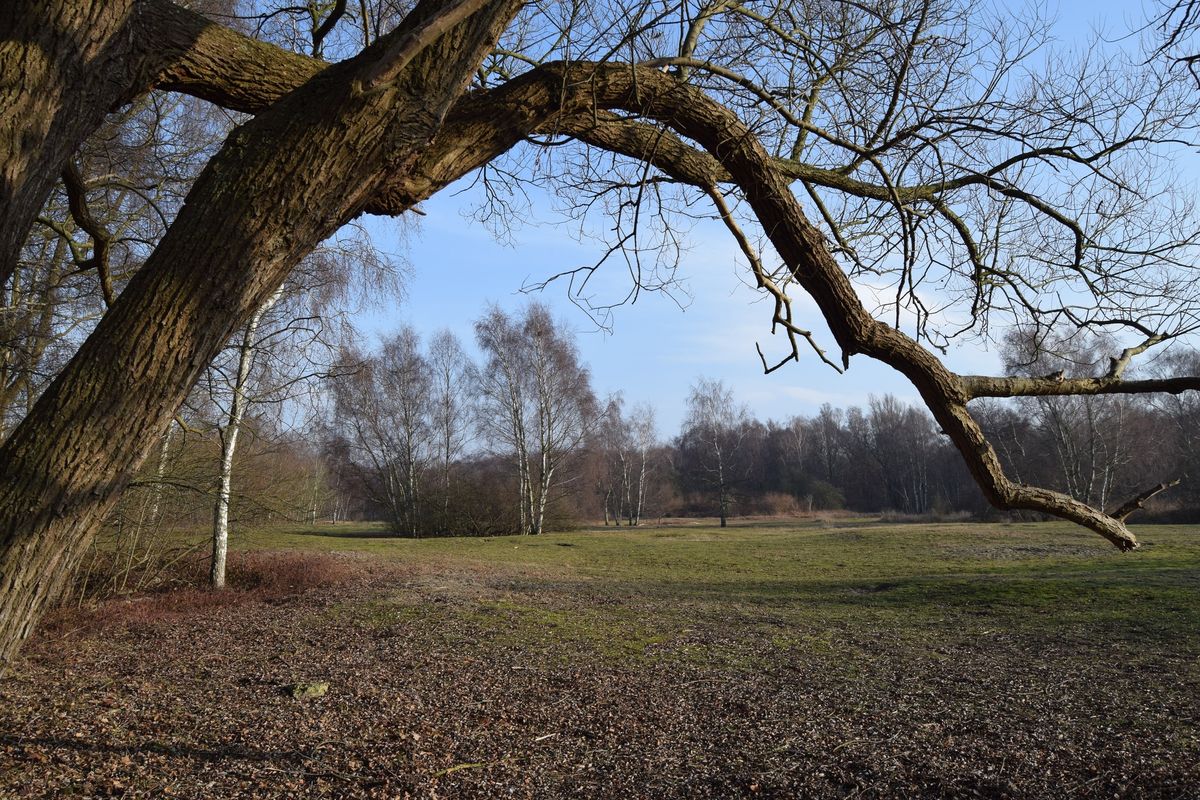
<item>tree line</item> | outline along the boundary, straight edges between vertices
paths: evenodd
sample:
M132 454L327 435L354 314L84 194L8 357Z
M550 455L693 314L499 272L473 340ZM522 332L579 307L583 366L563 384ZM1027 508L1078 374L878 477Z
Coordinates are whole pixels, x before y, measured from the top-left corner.
M996 516L933 416L890 395L872 396L865 406L833 407L779 421L758 419L726 383L701 377L689 389L683 423L675 434L658 430L655 408L645 403L629 409L620 394L598 397L573 335L538 302L517 313L490 308L473 325L477 360L448 329L425 340L409 326L388 335L374 349L342 345L326 372L310 387L315 414L290 429L272 405L263 407L244 421L251 446L232 459L226 426L205 422L200 406L168 433L110 524L127 531L159 526L187 529L202 516L195 497L215 498L219 522L233 505L237 522L253 525L278 520L324 524L378 519L398 536L532 534L584 524L631 525L667 516L711 516L722 522L743 515L792 515L839 510L920 518ZM1091 397L1043 397L977 402L974 410L1012 475L1110 509L1150 481L1183 483L1150 508L1159 519L1200 519L1200 486L1194 485L1200 404L1184 394ZM1008 372L1090 370L1107 347L1100 339L1057 342L1053 354L1015 333L1006 340L1004 355ZM245 382L247 397L259 394L256 381L282 382L280 373L263 374ZM213 538L213 564L218 563L225 538ZM1181 351L1171 359L1198 360L1196 353Z

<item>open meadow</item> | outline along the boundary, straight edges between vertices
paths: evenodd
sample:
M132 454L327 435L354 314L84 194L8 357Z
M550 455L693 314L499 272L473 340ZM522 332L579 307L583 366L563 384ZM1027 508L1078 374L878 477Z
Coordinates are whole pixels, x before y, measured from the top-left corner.
M263 531L243 536L230 562L232 589L219 597L189 589L61 612L36 635L0 691L0 797L36 797L805 797L1184 798L1200 796L1200 533L1187 527L1142 526L1143 549L1122 555L1098 537L1064 524L885 524L851 520L603 529L520 538L404 540L359 525Z

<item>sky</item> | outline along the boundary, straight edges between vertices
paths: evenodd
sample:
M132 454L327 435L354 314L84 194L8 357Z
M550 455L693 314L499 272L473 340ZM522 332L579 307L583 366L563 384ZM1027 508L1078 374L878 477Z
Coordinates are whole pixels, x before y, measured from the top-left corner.
M534 222L515 231L512 243L502 243L468 214L477 193L466 179L421 205L425 214L415 225L376 218L366 223L374 241L386 251L404 255L411 267L402 303L365 314L360 321L369 341L409 323L428 339L441 328L450 328L473 353L472 325L490 303L518 313L532 298L545 303L574 331L582 358L589 365L598 397L621 391L629 407L646 401L656 408L660 435L668 438L679 431L690 386L700 377L723 380L759 419L785 420L794 415L813 415L823 403L865 406L870 395L892 394L909 403L920 402L910 383L889 368L862 356L852 359L850 369L842 376L803 350L799 361L765 376L756 348L758 342L768 356L784 354L784 343L769 337L770 306L745 283L750 276L733 240L719 223L701 224L691 232L679 272L691 295L676 300L657 294L642 294L636 303L616 309L610 327L602 329L568 299L565 285L556 283L537 293L522 293L522 286L564 270L591 264L600 252L594 243L579 244L551 211L549 200L532 193ZM1096 28L1112 38L1143 18L1139 5L1098 0L1067 0L1049 7L1059 21L1055 33L1064 44L1083 42ZM966 373L1000 371L998 356L972 344L951 348L946 359L952 369ZM797 324L811 327L829 352L837 351L808 298L797 298ZM619 264L597 277L599 287L618 297L629 284L622 283Z

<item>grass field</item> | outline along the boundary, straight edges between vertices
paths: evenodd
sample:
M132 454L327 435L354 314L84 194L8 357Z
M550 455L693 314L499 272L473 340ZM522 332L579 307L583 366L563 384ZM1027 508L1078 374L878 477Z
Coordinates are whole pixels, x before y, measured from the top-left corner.
M316 571L334 564L349 577L308 592L125 619L121 603L98 611L104 623L32 641L25 669L0 694L0 796L96 794L211 796L516 796L817 797L1200 797L1200 531L1150 525L1137 530L1144 549L1122 555L1099 538L1066 525L887 525L847 521L605 529L521 538L403 540L368 527L343 526L250 532L239 536L230 570L254 563L262 551L302 552ZM302 703L276 689L309 678L330 683L327 697Z
M650 623L668 626L696 610L762 612L791 625L887 624L908 635L969 635L1001 626L1008 632L1086 631L1109 642L1182 638L1200 645L1200 529L1180 526L1148 526L1139 531L1145 543L1135 554L1123 555L1094 535L1066 524L1008 524L882 525L850 521L841 523L759 523L726 528L698 525L637 529L598 529L546 536L407 540L383 536L379 529L340 526L249 533L241 543L241 548L361 552L411 565L512 571L514 588L525 575L529 589L585 582L591 594L640 599L661 604Z

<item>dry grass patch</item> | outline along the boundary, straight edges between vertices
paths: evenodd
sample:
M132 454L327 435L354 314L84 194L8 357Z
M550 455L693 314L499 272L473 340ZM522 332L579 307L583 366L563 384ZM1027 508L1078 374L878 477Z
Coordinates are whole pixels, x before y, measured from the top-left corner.
M250 603L279 602L315 589L329 588L363 577L370 572L370 563L356 555L290 551L286 552L241 552L229 554L226 589L216 591L208 587L207 559L193 558L178 564L170 579L152 591L101 600L61 605L47 614L39 629L39 637L59 639L75 634L93 634L114 628L173 621L193 616L203 616L216 610Z

